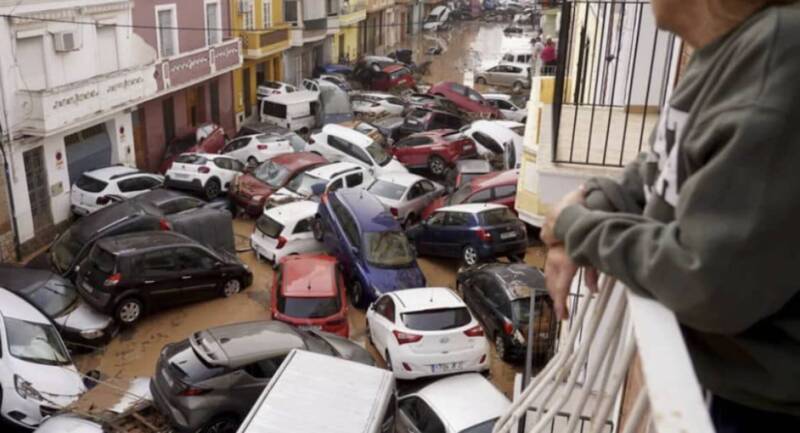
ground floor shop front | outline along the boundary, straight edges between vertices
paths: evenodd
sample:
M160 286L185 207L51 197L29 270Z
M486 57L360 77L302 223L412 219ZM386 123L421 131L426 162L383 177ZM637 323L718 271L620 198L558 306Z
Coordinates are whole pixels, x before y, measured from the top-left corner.
M284 51L284 81L299 86L301 85L304 78L311 78L315 69L331 63L333 40L333 36L327 36L317 40L305 43L300 47L294 47L288 50Z

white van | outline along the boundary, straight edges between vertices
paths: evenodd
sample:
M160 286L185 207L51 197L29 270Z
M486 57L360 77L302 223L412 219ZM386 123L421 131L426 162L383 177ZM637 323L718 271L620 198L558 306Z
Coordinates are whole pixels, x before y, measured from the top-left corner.
M300 350L293 350L285 359L239 428L238 433L309 433L332 432L386 433L394 432L396 411L395 381L390 371L342 359Z
M423 25L423 29L427 31L436 31L443 30L450 17L451 9L446 6L441 5L434 8L426 18Z
M297 91L297 92L281 94L270 96L261 100L259 108L260 118L261 122L268 122L288 129L294 131L305 133L309 132L319 124L321 109L318 93L307 91Z

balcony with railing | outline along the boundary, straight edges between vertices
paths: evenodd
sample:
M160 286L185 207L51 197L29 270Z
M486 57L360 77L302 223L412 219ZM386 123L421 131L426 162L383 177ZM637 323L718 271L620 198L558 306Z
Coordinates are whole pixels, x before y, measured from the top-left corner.
M340 5L339 20L339 25L342 27L346 27L362 21L366 19L367 4L365 0L342 0Z
M268 29L247 31L242 34L242 41L243 57L246 59L258 59L279 53L289 48L290 44L289 35L289 24L281 24Z
M370 13L377 12L392 6L395 4L395 0L367 0L367 12Z

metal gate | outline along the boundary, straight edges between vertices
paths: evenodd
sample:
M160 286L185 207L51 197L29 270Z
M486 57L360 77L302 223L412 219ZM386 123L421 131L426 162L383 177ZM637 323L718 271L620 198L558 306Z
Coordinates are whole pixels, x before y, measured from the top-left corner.
M65 141L70 185L74 184L77 179L85 172L108 166L111 164L111 142L104 123L101 123L65 137Z
M50 203L50 198L45 164L44 159L43 146L23 152L23 158L29 199L34 229L36 233L53 225L53 221Z

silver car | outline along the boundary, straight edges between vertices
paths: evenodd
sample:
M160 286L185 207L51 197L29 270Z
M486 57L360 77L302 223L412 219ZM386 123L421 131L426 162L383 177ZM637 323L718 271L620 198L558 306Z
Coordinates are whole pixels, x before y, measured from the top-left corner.
M475 80L476 84L480 84L496 86L511 87L516 94L526 88L530 87L530 80L528 68L516 65L508 64L500 64L481 71L476 74Z
M161 413L169 419L172 425L181 431L216 433L235 432L237 428L290 351L295 348L347 359L369 365L374 365L374 361L367 351L349 340L334 335L321 332L300 330L278 321L260 321L223 326L195 333L188 339L178 343L168 345L162 350L150 387L154 403Z
M389 173L378 177L367 189L377 197L404 226L409 226L418 222L423 211L432 201L447 192L444 187L421 176L409 173Z

